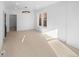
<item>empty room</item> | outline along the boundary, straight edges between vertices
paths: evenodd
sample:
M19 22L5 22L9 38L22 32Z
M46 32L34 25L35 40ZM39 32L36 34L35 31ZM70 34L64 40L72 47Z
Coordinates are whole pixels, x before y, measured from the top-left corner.
M79 57L79 1L0 1L0 57Z

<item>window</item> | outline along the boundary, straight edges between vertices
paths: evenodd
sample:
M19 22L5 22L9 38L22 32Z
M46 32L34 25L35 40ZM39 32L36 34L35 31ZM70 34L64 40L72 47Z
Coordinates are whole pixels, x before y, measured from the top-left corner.
M44 13L43 25L45 27L47 27L47 13Z

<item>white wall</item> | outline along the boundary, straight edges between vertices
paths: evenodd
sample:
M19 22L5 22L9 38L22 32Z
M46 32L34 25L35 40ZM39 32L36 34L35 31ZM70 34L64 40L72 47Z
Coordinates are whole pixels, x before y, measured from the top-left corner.
M34 14L32 10L31 13L22 13L22 11L20 11L17 15L17 31L21 31L26 30L34 29Z
M43 12L47 12L48 16L48 20L47 18L48 22L47 27L48 32L52 31L56 29L58 33L57 34L58 37L57 38L61 40L66 42L68 44L73 46L74 47L79 48L79 2L60 2L55 4L54 4L46 8L42 9L37 12L37 15L39 15L39 13ZM39 30L38 26L37 24L37 27ZM55 32L54 34L56 34ZM53 33L52 34L53 36Z
M58 30L56 31L58 32L57 35L58 39L63 40L61 41L66 41L66 3L65 2L61 3L60 1L60 3L53 5L50 7L49 8L48 10L47 8L48 12L48 31ZM53 34L53 33L52 32L52 34Z
M68 10L67 23L67 43L75 47L79 48L79 2L78 1L76 2L69 2L68 5Z
M6 9L6 13L7 23L7 32L9 32L10 22L10 21L9 17L10 19L9 15L14 14L18 15L17 16L17 31L21 31L33 29L35 28L34 17L34 12L32 10L31 13L27 13L25 14L21 12L23 11L18 9L16 10L10 9Z
M6 20L7 32L11 31L10 30L10 15L13 15L11 14L16 15L17 15L17 14L16 10L6 9L8 8L5 9L6 15Z
M4 16L3 9L3 5L0 1L0 51L1 49L3 44L4 34Z
M67 41L65 40L66 38L66 20L65 22L66 14L66 3L64 2L65 3L60 3L54 4L42 10L39 10L37 14L38 15L41 13L47 12L47 31L50 32L51 30L52 34L52 35L58 35L54 38L56 38L56 37L63 41ZM52 31L55 31L56 29L56 33ZM37 25L37 27L38 27L38 26ZM58 32L58 33L57 34L57 32ZM53 33L54 33L55 34L53 34Z
M34 14L33 12L34 18L34 27L36 31L37 25L37 10L34 10Z
M10 14L6 13L6 22L7 32L9 32L9 15Z

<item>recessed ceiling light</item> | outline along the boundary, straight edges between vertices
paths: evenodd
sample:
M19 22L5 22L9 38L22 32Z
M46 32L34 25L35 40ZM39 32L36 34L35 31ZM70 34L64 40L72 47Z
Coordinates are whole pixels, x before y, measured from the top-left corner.
M19 3L16 3L16 5L19 5Z

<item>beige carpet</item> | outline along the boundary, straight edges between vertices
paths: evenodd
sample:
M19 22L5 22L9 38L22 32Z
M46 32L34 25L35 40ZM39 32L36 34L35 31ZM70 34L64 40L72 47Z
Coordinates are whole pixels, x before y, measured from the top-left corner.
M74 52L61 42L58 40L52 40L48 42L49 44L55 52L58 57L77 57L78 55Z
M57 55L55 53L49 45L48 42L40 33L33 30L29 31L17 32L13 31L8 33L5 41L4 42L3 50L4 54L3 56L6 57L4 56L8 57L6 56L11 57L54 57Z
M59 41L57 40L49 40L49 41L45 38L46 37L41 34L41 33L34 31L36 30L32 30L28 31L18 32L13 31L8 33L6 38L4 42L3 48L1 53L2 53L4 54L0 56L9 57L57 57L55 56L64 57L62 56L68 57L69 55L69 57L73 56L77 56L74 52L65 45Z

